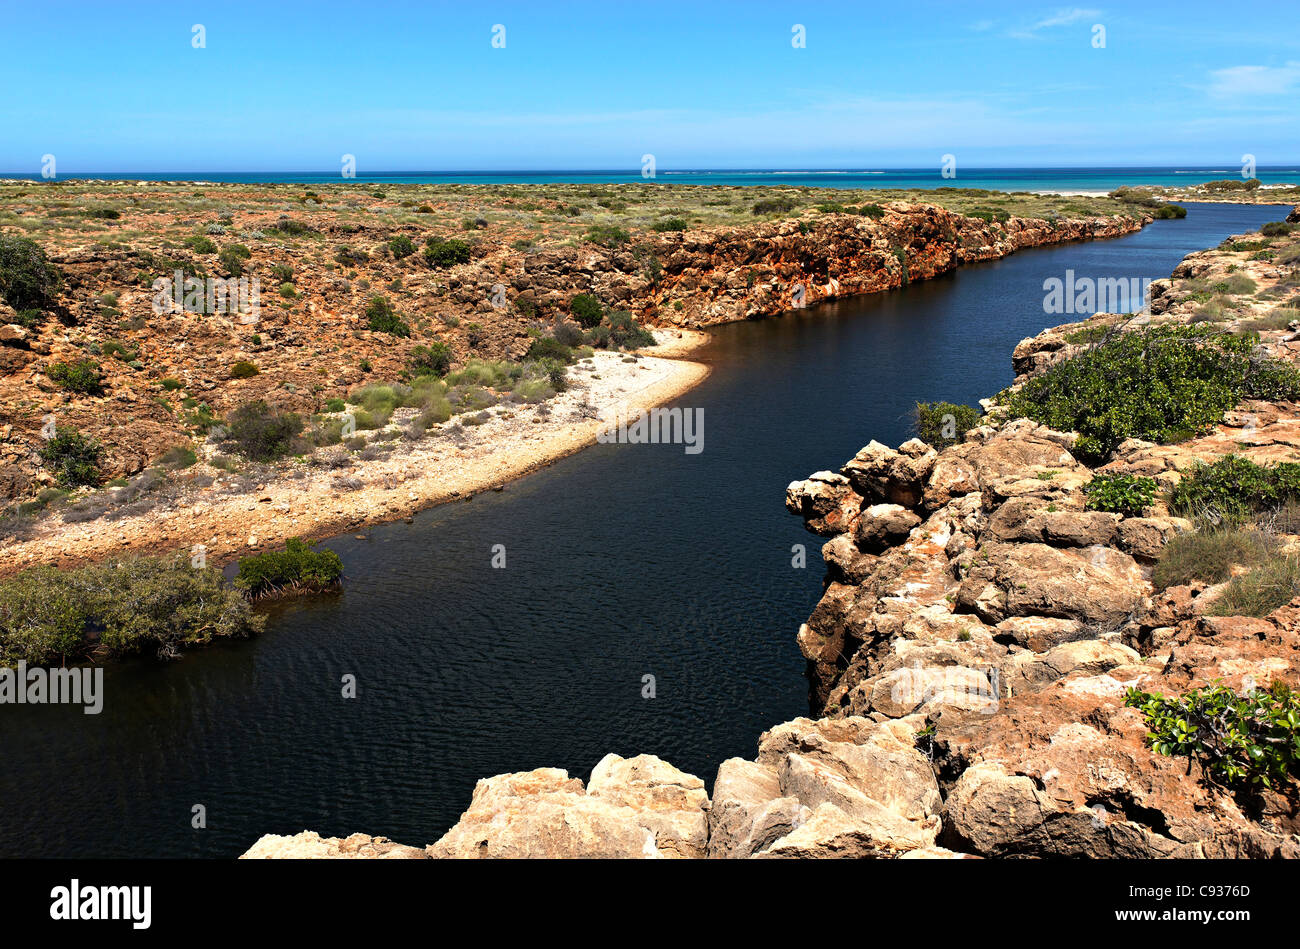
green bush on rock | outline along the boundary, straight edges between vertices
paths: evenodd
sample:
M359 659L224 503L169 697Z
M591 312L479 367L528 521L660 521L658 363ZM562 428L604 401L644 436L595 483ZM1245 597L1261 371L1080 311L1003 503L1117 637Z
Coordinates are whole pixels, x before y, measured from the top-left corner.
M263 400L257 400L237 408L229 417L227 441L233 448L252 461L271 461L289 452L303 428L303 422L296 413L285 412L270 406Z
M1031 378L1017 390L1002 392L997 399L1012 415L1027 418L1058 430L1080 433L1073 452L1084 461L1100 461L1128 437L1163 443L1177 442L1206 431L1243 398L1279 400L1300 398L1300 371L1286 363L1256 356L1253 351L1258 339L1255 334L1233 335L1194 326L1158 328L1119 334Z
M1127 517L1140 516L1142 512L1154 502L1158 484L1153 478L1132 476L1127 474L1103 474L1098 475L1082 489L1087 496L1086 509L1120 514Z
M46 370L46 375L61 388L80 394L98 395L103 392L103 380L98 366L94 360L88 358L70 362L56 362L49 365Z
M62 285L62 274L49 260L40 245L28 238L0 235L0 297L16 310L41 309L52 304Z
M1228 455L1208 465L1199 463L1189 470L1169 493L1168 502L1171 511L1177 515L1215 522L1224 521L1239 521L1259 513L1278 509L1289 502L1300 500L1300 463L1285 462L1269 467L1260 466L1241 456Z
M411 337L411 330L408 324L399 316L386 298L380 295L371 296L366 311L367 324L369 329L405 338Z
M1150 730L1148 738L1155 752L1168 757L1176 755L1199 759L1211 779L1231 785L1271 787L1300 772L1300 694L1278 681L1268 690L1254 690L1241 695L1219 683L1188 692L1181 699L1129 689L1125 704L1140 710Z
M979 425L981 414L979 409L969 405L941 402L917 402L915 410L914 428L918 438L937 449L941 449L960 442L967 431Z
M57 428L54 437L46 441L39 451L43 463L52 470L58 483L64 487L75 487L99 483L103 449L97 442L69 429Z

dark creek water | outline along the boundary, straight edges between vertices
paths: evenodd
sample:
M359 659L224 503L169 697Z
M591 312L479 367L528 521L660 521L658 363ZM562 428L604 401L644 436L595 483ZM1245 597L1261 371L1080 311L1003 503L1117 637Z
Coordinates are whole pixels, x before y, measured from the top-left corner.
M0 706L0 856L235 856L265 832L371 833L418 845L436 840L467 807L476 778L551 765L585 778L604 753L654 753L709 782L724 757L753 755L763 729L806 711L806 681L793 635L816 603L821 585L820 542L782 509L785 485L820 468L836 468L872 437L893 445L908 436L908 409L918 400L974 401L1010 384L1012 346L1048 323L1077 319L1043 314L1044 280L1050 277L1164 277L1188 253L1282 216L1276 207L1192 205L1185 221L1159 221L1129 238L1028 251L898 291L718 330L705 355L715 372L680 404L704 409L704 451L691 455L673 445L598 445L495 493L430 510L414 519L330 542L347 564L345 594L278 606L263 637L195 652L176 663L135 662L107 668L105 708L97 717L66 707ZM794 544L808 546L807 569L791 567ZM341 698L341 677L356 676L357 698ZM194 805L206 808L207 829L190 826ZM490 566L495 544L506 546L506 568ZM655 676L656 698L641 697L645 675Z

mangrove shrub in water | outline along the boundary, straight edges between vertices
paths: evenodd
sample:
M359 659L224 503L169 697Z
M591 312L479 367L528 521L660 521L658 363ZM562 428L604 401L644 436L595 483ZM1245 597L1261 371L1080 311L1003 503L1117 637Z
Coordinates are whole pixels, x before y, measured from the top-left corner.
M57 664L85 659L97 642L115 656L155 648L160 655L173 656L183 645L207 642L215 638L245 636L260 629L265 621L252 615L248 601L225 583L219 570L195 568L187 557L180 555L168 558L144 558L63 570L43 565L0 582L0 664L12 665L23 659L31 664Z

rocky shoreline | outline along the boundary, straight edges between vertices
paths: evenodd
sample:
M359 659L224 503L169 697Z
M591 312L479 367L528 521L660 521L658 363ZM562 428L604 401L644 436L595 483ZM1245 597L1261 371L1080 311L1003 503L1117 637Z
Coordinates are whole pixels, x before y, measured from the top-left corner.
M788 487L785 505L826 541L826 593L797 637L808 663L814 716L779 724L759 738L757 758L723 761L709 798L701 781L652 756L603 758L586 784L552 768L481 779L461 820L434 845L418 849L359 834L345 839L266 835L244 857L899 857L1300 858L1300 806L1293 782L1246 793L1210 779L1200 759L1157 754L1141 712L1125 701L1129 689L1175 694L1214 682L1242 692L1270 683L1300 688L1300 597L1261 618L1214 613L1228 582L1154 586L1151 573L1166 544L1194 527L1157 500L1136 514L1091 509L1082 488L1099 473L1125 473L1175 486L1194 463L1235 455L1263 463L1300 460L1300 403L1248 401L1227 412L1211 431L1172 445L1125 440L1100 467L1089 468L1070 453L1078 436L1021 419L991 419L941 451L915 438L894 449L873 441L837 471L821 471ZM1016 347L1021 383L1105 334L1206 320L1203 287L1246 275L1261 291L1218 317L1227 331L1258 331L1262 355L1300 362L1300 320L1278 320L1278 299L1295 288L1292 271L1246 241L1191 255L1152 291L1151 311L1132 318L1106 314L1046 331ZM1300 536L1278 532L1285 550L1300 546Z

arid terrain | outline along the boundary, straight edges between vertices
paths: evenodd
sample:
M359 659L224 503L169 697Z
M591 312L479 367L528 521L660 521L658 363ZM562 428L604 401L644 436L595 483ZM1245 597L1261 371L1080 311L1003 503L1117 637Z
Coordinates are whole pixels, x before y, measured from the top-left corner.
M922 194L828 189L643 185L268 185L10 181L0 184L0 236L33 240L62 278L46 307L0 310L0 575L40 563L73 564L114 554L205 545L218 561L298 535L314 537L408 514L429 504L493 487L594 440L602 412L672 399L704 376L702 366L681 361L711 324L764 316L831 298L891 288L1028 246L1125 234L1149 221L1150 203L942 189ZM158 287L179 280L256 280L261 292L256 312L240 312ZM101 448L94 474L69 485L41 454L51 434L67 430ZM230 443L232 420L251 407L267 425L292 416L300 430L273 453L244 451ZM441 377L438 390L410 388L421 377ZM577 312L577 297L594 298L596 310Z

